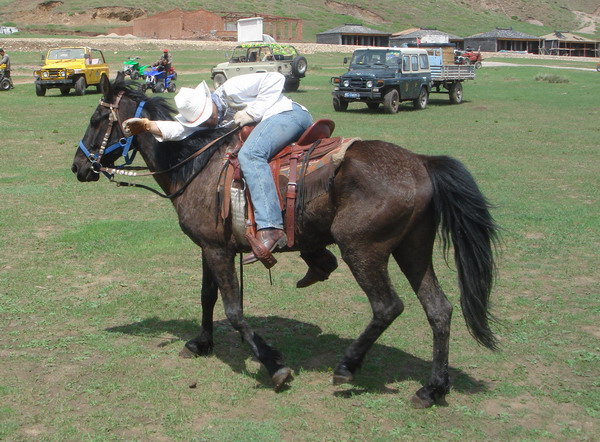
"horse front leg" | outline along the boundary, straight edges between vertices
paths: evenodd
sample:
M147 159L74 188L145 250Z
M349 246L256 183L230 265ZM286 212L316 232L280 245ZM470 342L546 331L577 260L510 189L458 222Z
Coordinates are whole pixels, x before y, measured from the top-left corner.
M202 316L200 333L194 338L188 341L180 352L180 356L187 358L209 355L213 349L213 321L214 309L218 295L218 285L210 269L204 256L204 250L202 253L202 279L201 298Z
M255 357L264 365L272 380L274 390L279 391L291 377L291 369L284 364L282 356L280 352L266 343L260 336L253 331L245 319L243 313L240 291L234 264L235 252L220 248L204 249L203 254L203 261L208 267L221 293L226 316L235 330L239 332L244 340L250 347ZM203 331L205 330L203 321Z

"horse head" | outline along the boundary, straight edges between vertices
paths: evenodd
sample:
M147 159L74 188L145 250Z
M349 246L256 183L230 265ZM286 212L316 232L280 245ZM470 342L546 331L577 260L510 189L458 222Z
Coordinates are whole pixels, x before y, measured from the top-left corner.
M103 96L90 120L89 124L75 154L71 169L80 182L97 181L102 173L110 177L111 173L105 170L109 168L118 168L122 166L115 166L115 162L122 157L126 166L130 164L139 147L138 137L128 136L123 132L122 124L127 118L146 116L151 116L158 108L162 109L162 113L167 115L172 111L161 98L146 99L146 95L135 87L135 83L126 81L123 73L119 72L116 78L112 83L107 80L102 84Z

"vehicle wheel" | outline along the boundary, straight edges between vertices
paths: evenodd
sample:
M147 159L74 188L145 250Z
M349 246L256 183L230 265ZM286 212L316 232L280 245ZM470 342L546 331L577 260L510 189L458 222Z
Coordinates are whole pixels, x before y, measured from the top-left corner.
M146 83L145 83L140 86L140 90L145 93L146 92L148 88L148 84Z
M462 102L463 96L463 90L462 83L460 82L455 82L457 83L452 83L449 88L449 100L451 104L459 104Z
M308 66L306 58L302 56L298 56L296 57L295 57L291 64L291 66L292 72L295 77L302 78L305 76L307 70L307 66Z
M175 92L176 90L176 84L174 82L170 82L167 88L167 91L170 92Z
M379 107L379 103L367 103L368 108L371 110L377 110Z
M396 89L392 89L386 93L384 97L384 102L383 104L385 112L390 114L394 114L398 112L400 104L399 95L398 91Z
M477 61L475 64L475 69L480 69L482 67L482 63L481 61Z
M45 96L46 92L46 88L45 86L38 83L35 84L36 94L38 96Z
M61 95L65 96L69 95L70 89L69 87L61 87L60 90Z
M333 97L333 106L335 111L340 112L346 111L348 107L348 102L337 97Z
M215 89L219 87L227 80L224 74L220 73L216 73L213 79L213 81Z
M422 87L420 92L418 98L413 101L414 106L416 110L421 110L425 109L428 103L429 94L428 93L426 89L427 88Z
M10 80L7 78L3 78L0 82L0 90L5 91L10 89L11 85Z
M138 80L140 77L140 73L137 71L132 71L130 75L131 79L134 80Z
M75 91L76 95L81 96L85 94L86 88L86 82L85 77L80 77L76 80L75 85Z
M284 87L284 91L289 92L294 92L298 90L300 82L300 80L296 78L289 78L285 80Z
M166 90L165 89L164 83L160 82L162 83L158 83L154 86L153 91L155 93L162 93Z

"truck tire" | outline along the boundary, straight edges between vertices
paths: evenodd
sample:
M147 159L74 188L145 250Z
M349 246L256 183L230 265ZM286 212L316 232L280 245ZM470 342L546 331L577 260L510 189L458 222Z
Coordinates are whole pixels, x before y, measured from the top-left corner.
M455 82L450 85L449 90L449 100L451 104L458 104L462 103L463 95L463 90L462 83L460 82Z
M46 86L45 86L41 84L37 83L35 84L36 94L38 96L45 96L46 92Z
M333 106L335 111L338 112L342 112L347 110L348 106L348 102L344 100L342 100L338 97L334 97L333 100Z
M75 94L79 96L81 96L85 94L86 90L86 82L85 77L80 77L76 80L75 85Z
M305 75L307 70L307 61L305 57L301 56L296 56L293 60L291 64L291 67L293 75L298 78L302 78L306 76Z
M422 87L419 94L418 98L417 98L413 100L414 108L418 110L422 110L426 108L428 103L429 94L425 87Z
M227 79L225 75L221 73L216 73L213 79L214 89L215 87L215 89L221 86Z
M399 109L400 103L399 94L396 89L392 89L385 94L384 99L383 106L386 113L393 114L397 113Z
M284 87L284 91L287 92L293 92L297 91L299 87L300 81L298 78L288 78L285 80Z

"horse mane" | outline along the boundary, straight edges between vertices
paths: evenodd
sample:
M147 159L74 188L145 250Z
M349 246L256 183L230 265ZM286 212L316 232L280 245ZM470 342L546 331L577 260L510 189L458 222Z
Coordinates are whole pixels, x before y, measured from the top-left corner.
M175 141L155 142L154 155L159 170L165 170L181 162L209 143L227 133L228 129L216 129L212 130L199 130L183 140ZM165 98L158 96L148 97L134 81L117 78L112 84L111 92L115 95L122 91L124 95L138 103L145 101L144 112L151 120L174 121L174 115L176 111ZM231 137L225 137L201 154L172 173L172 179L174 183L183 183L193 174L197 173L204 168L216 151L228 141ZM112 101L112 97L106 97L107 101Z

